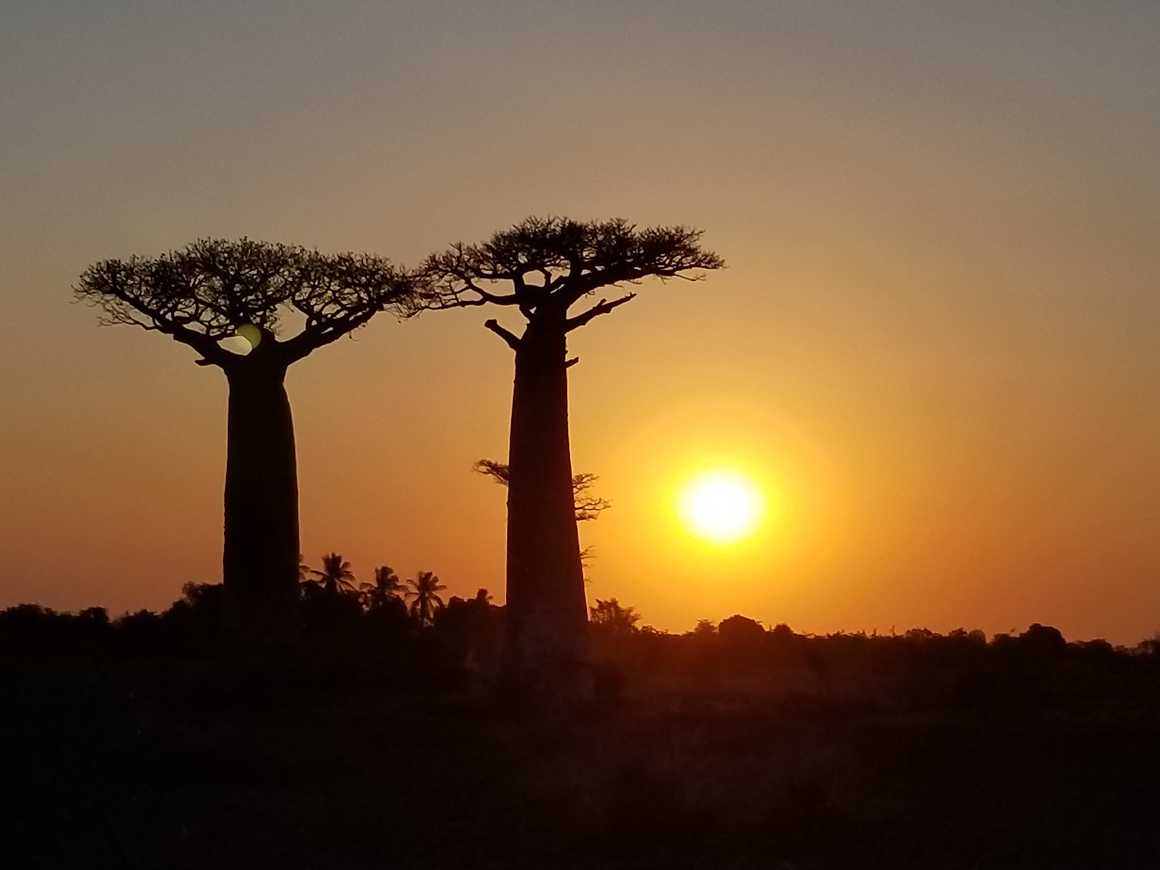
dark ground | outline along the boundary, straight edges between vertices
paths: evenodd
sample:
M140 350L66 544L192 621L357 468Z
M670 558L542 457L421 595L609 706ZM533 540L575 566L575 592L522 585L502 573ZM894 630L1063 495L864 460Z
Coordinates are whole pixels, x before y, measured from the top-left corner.
M232 868L507 867L1084 867L1157 867L1160 860L1155 801L1160 774L1160 716L1154 713L1006 712L882 713L803 695L730 697L717 693L640 697L580 710L518 715L470 692L434 697L381 689L336 692L270 684L261 676L223 678L189 664L137 665L6 665L1 675L7 823L15 825L0 865L11 867Z

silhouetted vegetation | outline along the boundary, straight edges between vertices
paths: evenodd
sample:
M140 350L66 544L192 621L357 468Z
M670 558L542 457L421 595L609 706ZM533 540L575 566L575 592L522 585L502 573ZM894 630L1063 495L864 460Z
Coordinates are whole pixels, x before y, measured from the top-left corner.
M408 581L410 589L406 591L405 597L411 601L410 613L420 627L428 626L433 624L436 613L442 610L445 605L438 593L445 589L438 577L429 571L420 571L413 580Z
M633 630L640 619L634 608L621 606L616 598L605 600L597 599L596 604L590 610L590 620L594 630L602 630L614 632L629 632Z
M131 325L166 335L200 354L199 365L216 367L224 373L229 390L223 565L223 578L233 614L253 633L280 633L294 597L299 551L297 468L291 409L284 382L289 366L366 324L374 315L390 306L399 311L412 300L419 283L417 277L379 257L352 253L327 255L297 247L248 240L204 239L158 257L102 260L86 269L73 289L77 299L98 307L105 325ZM299 333L279 341L280 320L287 310L305 320ZM240 336L250 345L249 353L231 352L221 342Z
M738 613L715 624L702 619L686 634L672 634L644 625L636 610L611 598L597 599L589 612L593 662L600 672L616 671L618 685L634 695L653 695L671 692L722 692L824 704L852 704L875 710L952 709L1070 709L1103 704L1150 708L1160 705L1160 643L1154 637L1131 647L1117 647L1103 640L1068 642L1055 627L1034 624L1018 635L998 634L989 641L981 631L960 629L943 635L921 628L890 635L855 633L801 635L782 623L770 629ZM421 571L404 583L387 565L375 569L373 583L358 583L349 563L333 552L299 584L296 642L305 658L327 656L348 675L390 681L428 673L434 663L446 679L440 686L461 688L472 679L483 689L496 675L506 608L494 605L483 588L472 599L443 598L446 587L432 571ZM187 583L181 597L161 614L141 610L112 619L98 606L70 614L26 603L0 611L0 653L11 658L91 656L218 659L238 641L222 585Z
M1156 866L1160 853L1150 802L1160 768L1160 636L1124 648L1101 640L1069 641L1051 625L987 638L981 631L803 634L739 614L677 634L656 630L614 596L585 605L577 525L610 507L591 492L596 476L572 473L567 418L567 334L635 298L630 292L570 316L570 308L599 289L652 278L689 278L724 265L693 229L532 218L477 245L455 244L412 275L364 254L327 257L295 247L205 240L154 260L104 261L84 272L75 294L101 308L106 323L130 324L169 335L224 371L230 387L223 585L189 583L169 609L111 616L100 606L69 614L26 603L0 611L0 729L15 755L5 772L26 812L29 848L8 847L16 866L316 867L425 866L1043 866ZM474 468L508 488L507 606L495 606L486 588L461 599L426 569L405 580L383 564L364 582L337 551L309 565L298 550L296 461L289 403L282 383L289 365L391 307L400 312L478 305L509 307L527 320L520 336L491 319L484 324L516 352L509 461L480 460ZM299 335L276 339L278 312L290 308L306 319ZM251 352L233 354L221 342L246 337Z
M306 579L303 583L304 588L316 594L320 594L332 599L336 598L341 595L348 595L355 592L354 575L350 569L350 563L346 561L338 553L331 553L322 557L323 569L308 569L308 574L312 575L312 579Z
M611 502L604 498L591 495L590 490L599 478L593 473L579 473L572 476L573 497L576 523L595 520L603 512L611 507ZM495 460L481 459L474 464L473 470L490 478L507 489L510 479L510 469L508 465Z
M526 684L555 683L587 660L586 611L581 550L576 526L577 510L569 442L567 370L579 360L567 356L567 335L633 300L632 291L612 300L602 299L574 315L570 309L599 290L652 278L696 280L703 271L723 268L722 258L700 246L701 231L679 226L639 228L621 219L592 222L532 217L477 244L458 243L426 260L423 271L428 281L420 297L423 308L436 309L487 305L520 313L526 323L520 335L491 318L483 324L514 350L515 366L508 458L504 479L508 487L507 571L506 586L508 606L504 668L511 681Z
M1049 625L988 639L979 631L806 635L737 615L675 635L644 626L635 610L610 597L594 602L591 627L597 693L589 704L526 716L488 691L499 661L504 613L485 591L438 605L442 583L426 570L405 584L385 565L362 585L342 558L332 553L299 586L296 641L271 659L254 647L236 647L222 585L187 584L169 609L111 617L100 607L67 614L28 604L0 610L1 727L12 753L5 780L19 797L25 828L6 853L21 867L91 866L250 867L273 861L288 867L588 865L608 867L1151 866L1158 846L1150 799L1160 768L1160 644L1153 638L1128 649L1097 641L1070 642Z

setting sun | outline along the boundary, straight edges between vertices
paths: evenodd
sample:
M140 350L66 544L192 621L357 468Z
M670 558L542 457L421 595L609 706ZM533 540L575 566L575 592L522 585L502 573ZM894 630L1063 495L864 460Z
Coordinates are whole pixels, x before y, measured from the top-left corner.
M717 542L732 542L748 534L755 528L763 513L764 501L761 493L751 480L735 472L727 471L713 471L695 478L686 488L681 499L681 513L689 528L699 536Z

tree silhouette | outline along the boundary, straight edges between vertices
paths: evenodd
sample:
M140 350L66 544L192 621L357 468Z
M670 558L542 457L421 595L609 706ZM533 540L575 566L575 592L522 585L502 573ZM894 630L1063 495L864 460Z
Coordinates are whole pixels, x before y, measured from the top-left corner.
M306 581L316 586L329 598L336 598L343 593L354 593L356 589L354 582L355 578L349 562L345 561L341 555L333 552L322 557L322 570L311 569L311 573L319 579Z
M587 492L599 478L593 473L579 473L572 476L572 486L576 521L580 522L598 519L599 514L611 507L611 502L606 499L591 495ZM473 470L491 478L505 487L509 486L510 474L509 465L493 460L482 459L473 464Z
M579 360L567 358L566 335L634 299L632 291L611 299L604 298L573 315L569 309L600 289L635 283L647 277L696 279L698 271L721 268L724 261L699 246L700 231L683 227L639 228L623 220L581 222L555 217L532 217L478 245L458 243L426 260L424 272L431 282L423 300L427 309L491 305L518 310L527 323L520 335L490 319L484 323L515 352L515 378L510 426L505 669L509 679L528 669L554 669L586 660L586 606L573 488L568 428L567 369Z
M410 610L412 617L416 619L420 627L428 626L433 623L436 610L444 608L444 603L438 593L445 590L438 577L429 571L420 571L414 579L406 581L411 588L406 594L406 598L411 600Z
M368 610L377 610L387 606L390 601L401 599L404 589L403 583L390 566L385 565L374 569L374 583L360 583L360 593Z
M715 637L717 633L717 629L714 623L708 619L698 619L698 620L692 632L692 636L698 639L707 639Z
M723 643L742 646L759 643L766 637L766 632L759 622L739 614L735 614L721 621L718 626L718 635Z
M367 323L379 311L409 302L418 279L379 257L353 253L326 255L303 248L248 240L205 239L154 258L109 259L87 267L73 288L76 298L97 306L104 324L126 324L161 333L198 351L200 365L219 367L225 375L229 390L223 565L223 579L234 615L253 629L260 622L272 629L289 614L296 595L299 547L297 473L292 417L284 382L288 366ZM277 339L281 315L289 310L305 321L300 331L288 339ZM251 347L249 354L234 353L223 346L221 340L241 335Z
M595 606L591 608L591 619L594 624L616 632L630 632L641 618L634 608L621 606L616 598L606 600L597 599Z

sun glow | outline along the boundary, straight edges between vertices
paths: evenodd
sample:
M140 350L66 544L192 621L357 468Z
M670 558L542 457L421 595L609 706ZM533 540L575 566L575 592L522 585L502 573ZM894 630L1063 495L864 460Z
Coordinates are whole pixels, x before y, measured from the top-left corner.
M680 503L682 517L690 529L699 536L715 542L726 543L735 541L753 532L764 512L764 499L761 492L750 479L731 471L714 471L698 476L684 490Z

